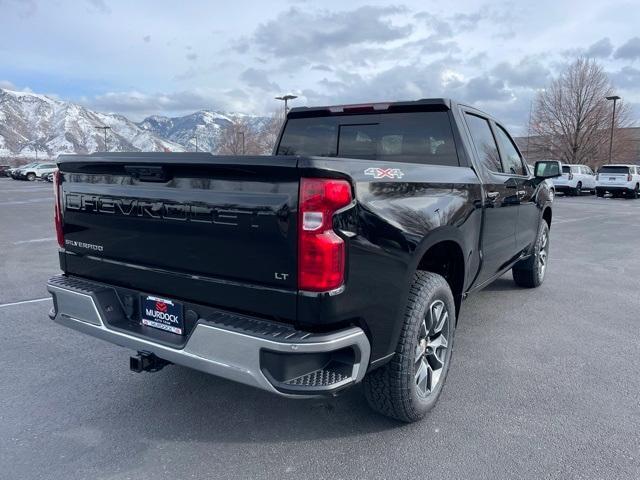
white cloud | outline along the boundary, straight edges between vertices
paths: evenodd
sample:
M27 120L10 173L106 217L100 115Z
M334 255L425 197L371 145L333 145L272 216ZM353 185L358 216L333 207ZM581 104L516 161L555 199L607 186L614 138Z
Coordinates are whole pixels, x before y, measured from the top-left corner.
M640 85L636 82L640 45L636 26L640 24L640 9L623 8L624 0L612 0L607 6L596 0L541 0L535 4L487 0L482 4L469 0L442 7L409 0L386 6L374 6L364 0L308 2L291 7L291 1L247 2L185 4L178 9L168 0L108 3L102 0L85 0L83 9L71 2L25 2L1 0L0 29L6 49L0 45L0 75L6 85L28 85L38 92L54 92L64 99L81 101L91 108L119 112L137 119L147 114L178 114L206 108L262 113L281 107L273 98L276 93L294 92L300 96L293 104L335 103L448 96L475 103L505 117L513 126L526 123L529 102L536 89L545 85L564 63L581 53L599 58L629 99L640 99ZM607 13L624 10L624 18Z

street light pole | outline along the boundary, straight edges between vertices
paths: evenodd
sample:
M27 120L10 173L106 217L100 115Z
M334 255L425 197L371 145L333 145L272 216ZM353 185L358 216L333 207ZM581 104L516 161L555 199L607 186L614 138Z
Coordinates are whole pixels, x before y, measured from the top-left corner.
M612 156L612 151L615 121L616 103L622 97L615 95L612 96L607 96L606 99L609 100L613 100L613 105L612 120L610 138L609 154L609 158L608 163L611 164Z
M529 148L531 132L531 121L532 117L533 99L532 99L530 103L529 117L528 120L527 136L526 149L526 157L528 160L529 156Z
M288 112L288 101L299 97L295 96L297 95L288 94L287 95L279 96L280 97L275 97L275 99L284 101L284 110L285 118Z
M107 130L111 129L111 127L107 126L97 126L94 128L101 130L103 130L104 134L104 145L105 151L108 151L107 142Z

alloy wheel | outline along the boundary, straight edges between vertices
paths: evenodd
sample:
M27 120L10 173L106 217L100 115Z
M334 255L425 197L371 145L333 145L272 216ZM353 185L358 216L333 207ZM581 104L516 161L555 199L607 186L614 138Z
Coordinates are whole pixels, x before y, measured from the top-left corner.
M436 299L429 307L426 312L418 333L418 341L415 354L415 379L418 396L426 397L433 392L440 382L444 371L445 363L448 358L447 352L450 327L449 313L444 302Z
M538 257L538 263L540 278L544 278L546 270L548 260L549 244L548 231L543 231L539 249L537 257Z

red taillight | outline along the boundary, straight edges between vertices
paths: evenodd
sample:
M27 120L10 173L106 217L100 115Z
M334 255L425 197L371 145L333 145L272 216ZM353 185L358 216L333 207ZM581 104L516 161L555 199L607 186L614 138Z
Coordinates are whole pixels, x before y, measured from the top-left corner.
M632 174L628 174L627 179L627 181L631 182L633 179Z
M333 216L336 211L350 204L352 200L351 187L348 181L342 180L301 178L299 199L298 286L301 290L318 292L332 290L341 286L344 281L345 259L345 248L344 241L333 231Z
M60 198L60 175L61 175L59 171L55 171L53 175L54 195L54 199L55 203L54 208L54 218L57 240L60 247L64 247L64 239L62 225L61 196Z

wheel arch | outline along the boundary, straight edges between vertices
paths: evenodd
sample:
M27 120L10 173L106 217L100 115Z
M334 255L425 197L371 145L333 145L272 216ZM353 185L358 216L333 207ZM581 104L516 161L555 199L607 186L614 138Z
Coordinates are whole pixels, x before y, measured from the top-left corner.
M552 210L551 206L546 206L543 210L542 216L542 220L546 221L548 225L549 228L551 228L552 218Z
M421 243L414 258L414 268L410 270L410 282L415 271L429 271L443 276L449 285L453 294L456 308L456 318L458 316L464 291L467 268L464 251L464 240L459 230L452 227L444 227L433 232Z

